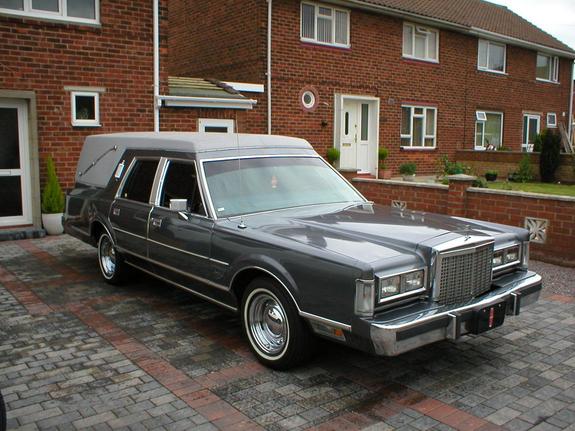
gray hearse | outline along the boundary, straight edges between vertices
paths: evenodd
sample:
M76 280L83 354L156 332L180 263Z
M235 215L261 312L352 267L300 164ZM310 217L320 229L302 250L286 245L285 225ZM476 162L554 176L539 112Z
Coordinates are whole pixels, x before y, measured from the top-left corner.
M378 355L396 355L439 340L454 340L465 334L478 334L501 325L507 315L518 315L523 307L537 301L542 287L540 276L528 270L529 238L527 230L497 224L386 207L368 201L314 151L306 140L277 136L185 133L130 133L87 137L78 166L75 188L68 194L64 220L66 232L97 247L99 267L105 281L118 284L131 266L239 314L250 348L261 362L275 369L286 369L309 357L315 334Z

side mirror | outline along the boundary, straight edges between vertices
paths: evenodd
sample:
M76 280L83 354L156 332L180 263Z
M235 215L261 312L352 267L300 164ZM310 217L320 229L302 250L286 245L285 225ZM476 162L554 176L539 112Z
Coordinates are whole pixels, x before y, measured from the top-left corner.
M187 210L187 199L170 199L170 207L169 205L170 210L175 211L182 212L186 212Z

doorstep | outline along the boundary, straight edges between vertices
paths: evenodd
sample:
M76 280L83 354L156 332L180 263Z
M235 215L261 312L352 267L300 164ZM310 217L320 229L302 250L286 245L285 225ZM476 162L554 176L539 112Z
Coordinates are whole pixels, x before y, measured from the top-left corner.
M44 229L40 229L32 227L26 227L24 228L16 228L0 229L0 241L11 241L16 240L29 239L42 238L46 236L46 232Z

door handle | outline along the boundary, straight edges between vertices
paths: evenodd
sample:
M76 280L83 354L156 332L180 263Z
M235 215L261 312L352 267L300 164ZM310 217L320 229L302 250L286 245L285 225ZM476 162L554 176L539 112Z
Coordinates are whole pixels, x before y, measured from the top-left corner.
M119 216L120 214L120 208L114 208L112 212L113 215L115 216Z
M152 225L155 227L161 227L162 223L162 219L160 218L152 218Z

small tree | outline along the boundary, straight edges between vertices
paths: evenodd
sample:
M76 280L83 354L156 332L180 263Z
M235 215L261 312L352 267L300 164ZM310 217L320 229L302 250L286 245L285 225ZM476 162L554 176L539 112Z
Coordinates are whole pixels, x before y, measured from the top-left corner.
M387 158L389 154L389 150L387 148L381 147L378 150L378 157L379 165L379 169L385 169L385 161Z
M529 154L525 154L522 158L519 164L518 171L516 177L517 181L524 183L533 180L533 172L530 158Z
M63 213L65 206L65 198L59 183L56 173L55 165L51 155L46 159L47 177L47 181L42 194L42 212L45 214L54 214Z
M326 157L330 164L334 165L340 158L340 150L334 147L330 147L327 151Z
M555 182L555 173L560 164L561 138L559 134L553 132L547 129L542 132L542 146L540 158L540 170L541 180L548 183Z

